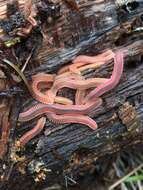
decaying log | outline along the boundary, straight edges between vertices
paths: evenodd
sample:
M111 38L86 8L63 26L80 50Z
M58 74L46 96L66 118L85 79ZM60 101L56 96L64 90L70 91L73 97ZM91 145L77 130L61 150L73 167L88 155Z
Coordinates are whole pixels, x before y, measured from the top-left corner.
M37 144L35 151L42 159L47 166L51 167L61 163L61 160L59 160L51 153L54 148L60 156L65 160L69 160L71 156L75 151L81 147L92 150L90 156L98 158L98 157L118 151L122 148L138 142L142 141L142 94L143 90L142 85L143 85L142 76L142 62L136 65L136 62L131 62L126 66L127 62L126 61L123 77L119 86L114 90L110 93L104 96L103 97L104 102L101 108L97 109L92 116L97 122L99 126L99 130L93 131L84 126L80 126L77 124L56 126L47 121L44 133L33 141ZM98 75L99 70L95 72L88 72L87 75L88 76ZM142 42L139 47L136 42L136 48L139 50L142 46ZM111 66L107 69L111 71ZM134 43L130 46L134 47Z
M111 92L103 96L103 105L91 115L97 122L99 127L95 132L87 127L76 124L70 124L57 126L47 121L44 131L27 144L24 150L20 150L26 158L19 167L22 172L27 165L27 171L32 173L36 180L42 179L38 176L42 173L48 177L48 180L52 182L51 176L57 176L57 173L68 174L74 174L74 177L78 176L80 171L88 166L100 158L108 154L112 154L132 145L143 142L143 138L142 134L143 130L143 82L142 78L143 74L143 41L142 36L143 14L142 16L143 5L142 1L138 1L130 7L122 1L103 0L87 1L80 0L78 4L79 11L68 8L64 1L60 1L61 11L61 16L51 24L45 26L41 29L44 37L40 42L40 49L28 66L25 71L25 76L31 79L31 75L40 71L50 73L54 73L65 64L67 64L79 54L95 55L110 48L114 50L123 49L125 57L124 73L119 85ZM96 76L100 77L107 76L112 70L112 62L108 66L104 66L96 70L88 70L82 74L86 77L91 77ZM15 133L15 139L16 139L34 126L36 121L16 126ZM6 1L0 1L0 15L4 16L6 12ZM34 102L27 96L27 102L23 101L23 105L21 109L30 107ZM23 1L19 0L19 4L23 6ZM31 36L38 35L33 33L28 38L29 41ZM42 167L37 171L37 167L41 164ZM43 166L49 171L43 170ZM14 150L11 147L11 154ZM24 39L26 45L27 39ZM35 67L35 59L37 64ZM132 3L135 1L129 1ZM19 57L23 55L21 53Z

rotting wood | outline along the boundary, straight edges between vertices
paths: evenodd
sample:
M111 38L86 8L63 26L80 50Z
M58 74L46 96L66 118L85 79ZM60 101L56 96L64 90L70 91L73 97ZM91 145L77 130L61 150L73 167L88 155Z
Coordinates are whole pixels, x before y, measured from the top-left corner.
M75 177L78 176L80 169L92 162L98 159L102 156L116 152L123 148L143 141L142 135L143 109L143 84L142 80L143 72L142 56L143 52L142 47L142 31L138 32L133 31L137 28L134 26L135 20L140 20L142 13L142 6L134 12L129 13L128 11L125 12L126 18L123 19L118 16L118 8L114 2L109 0L105 2L101 1L79 2L79 8L82 14L74 13L67 9L63 6L63 14L62 16L55 25L51 25L44 34L48 38L43 40L42 48L40 50L38 57L40 63L39 67L31 66L32 70L30 69L24 72L29 76L37 71L56 72L62 65L66 64L78 54L85 53L94 55L108 48L116 49L121 48L127 49L125 57L126 65L125 63L124 75L119 86L112 92L104 96L103 95L104 102L101 108L95 111L92 116L97 120L99 126L98 130L93 132L85 126L75 125L64 125L56 126L47 121L44 132L32 140L33 141L26 146L26 150L22 153L27 156L31 155L32 161L30 160L27 168L34 171L38 163L43 163L45 167L52 170L52 173L60 172L63 174L74 174ZM86 77L94 76L96 75L101 76L105 75L111 71L111 65L106 67L104 66L96 71L90 70L83 73ZM16 139L24 133L28 128L28 130L34 125L32 123L16 127L17 134ZM58 28L62 30L58 30L60 38L58 39L61 43L65 37L64 43L56 45L56 38L54 42L50 47L48 39L53 36ZM135 124L130 123L130 118L126 118L124 113L127 108L134 115L133 120ZM85 152L84 157L80 157L80 149ZM99 11L104 7L106 7L106 11ZM31 148L31 153L28 152L29 148ZM32 105L31 101L28 105L28 106ZM141 25L137 25L138 29ZM65 43L69 41L69 45ZM32 163L33 165L32 170L31 168ZM0 5L2 4L0 0Z

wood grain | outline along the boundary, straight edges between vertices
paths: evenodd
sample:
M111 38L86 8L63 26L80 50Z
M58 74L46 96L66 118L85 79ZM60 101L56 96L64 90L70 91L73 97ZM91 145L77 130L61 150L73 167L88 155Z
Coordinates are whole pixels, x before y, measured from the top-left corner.
M27 157L32 157L32 162L34 163L43 162L45 167L52 169L53 176L58 176L54 173L59 172L64 173L65 171L70 173L77 171L76 175L78 176L79 168L83 166L90 157L91 162L103 156L117 152L132 145L143 142L143 138L142 134L143 130L143 78L143 34L141 29L137 33L134 29L141 27L143 23L141 19L143 8L142 1L138 1L140 4L138 8L130 12L126 11L122 9L123 1L103 0L78 0L79 12L71 10L63 1L60 1L61 9L61 17L52 24L42 28L44 35L43 41L41 47L30 66L25 71L25 75L30 78L32 74L42 71L48 73L55 73L58 69L72 61L78 54L95 55L109 49L117 50L123 48L125 56L125 64L124 73L120 83L113 91L103 96L104 104L91 115L97 122L100 128L94 132L87 127L76 124L62 125L57 126L47 121L44 131L27 145L24 154ZM88 70L82 74L86 77L90 77L94 76L101 77L108 76L112 70L112 64L108 65L96 70ZM16 137L20 136L33 127L36 121L30 123L24 124L16 128ZM88 150L83 162L75 163L73 158L81 148ZM32 99L24 100L21 109L30 107L34 103ZM6 1L0 1L0 15L5 16ZM39 63L38 66L35 66L35 60ZM23 1L21 0L19 4L23 5ZM59 175L56 180L61 179ZM51 182L53 179L47 179ZM18 182L18 177L16 181Z

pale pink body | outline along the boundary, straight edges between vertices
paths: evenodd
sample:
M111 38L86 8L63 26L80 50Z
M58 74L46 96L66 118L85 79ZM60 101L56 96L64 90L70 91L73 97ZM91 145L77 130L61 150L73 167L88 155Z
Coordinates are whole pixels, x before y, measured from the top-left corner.
M48 113L53 113L61 115L64 114L75 114L79 115L83 114L87 114L93 110L99 107L102 103L102 99L100 98L93 102L89 102L84 105L69 105L51 104L38 104L32 107L28 110L24 112L20 113L19 118L18 120L22 122L31 120L32 119L38 116ZM75 119L76 121L76 116Z
M100 97L105 93L112 89L118 84L122 74L123 70L123 54L120 50L115 54L114 61L114 67L111 78L109 79L102 79L98 81L91 79L85 83L82 83L86 81L85 80L78 82L80 83L75 84L74 78L69 79L71 80L66 81L62 79L61 74L54 88L51 90L55 97L57 95L56 94L59 89L64 87L73 88L77 90L75 102L78 103L85 103L81 105L70 105L50 104L38 104L34 106L27 111L20 114L19 117L19 121L23 121L22 122L30 120L40 115L46 115L52 122L60 124L65 123L78 123L86 125L93 129L97 129L97 125L96 122L89 117L87 115L93 110L99 107L102 103L102 99L98 97ZM45 121L45 117L42 117L38 122L35 128L31 130L24 135L20 139L21 144L24 145L32 138L36 135L43 129ZM96 60L91 58L90 57L90 61L88 56L80 56L82 57L78 57L75 61L82 61L83 57L86 65L86 61L90 62L90 63ZM97 84L97 87L88 94L85 97L85 92L88 88L95 87ZM65 71L68 71L69 67L68 70L66 67Z
M79 55L78 57L73 60L73 64L69 65L64 67L58 71L58 74L63 74L70 71L74 72L79 70L80 72L80 68L84 66L84 65L88 65L89 69L90 67L90 65L93 64L97 64L98 67L98 63L100 63L99 66L106 63L114 57L114 53L110 50L107 50L107 51L98 55L94 56Z
M72 114L70 115L66 114L62 115L58 115L54 113L48 113L47 115L48 119L54 123L60 124L71 123L77 123L81 124L86 125L90 128L94 130L97 128L97 125L95 121L89 117L84 115L78 115L74 114L76 115Z
M119 52L116 52L114 60L114 66L112 74L110 80L109 80L106 82L100 85L89 93L86 97L85 96L84 103L85 103L92 99L95 99L101 96L105 93L109 91L115 87L119 82L122 74L123 72L124 61L123 58L123 52L121 51L117 51Z
M73 104L73 103L70 99L63 97L58 96L54 96L53 99L48 93L48 88L47 90L44 94L44 92L42 92L42 87L41 87L42 85L40 84L44 83L47 88L51 87L52 84L55 78L55 75L41 73L39 74L38 74L31 78L33 79L32 84L32 94L35 99L42 103L47 104L57 102L55 103L68 104Z
M46 122L46 118L44 117L43 117L39 119L35 127L26 133L21 137L19 141L20 141L20 145L23 146L25 146L26 143L42 131Z
M109 79L102 78L98 78L84 79L86 80L82 79L74 78L76 79L70 79L70 77L63 77L63 79L60 79L54 82L53 86L51 88L48 92L48 96L53 98L50 98L54 100L56 96L58 91L63 88L65 87L77 90L77 94L75 98L75 102L79 102L79 98L83 97L81 96L83 95L78 96L80 92L81 93L85 93L84 92L83 90L87 90L87 89L95 87L108 81Z

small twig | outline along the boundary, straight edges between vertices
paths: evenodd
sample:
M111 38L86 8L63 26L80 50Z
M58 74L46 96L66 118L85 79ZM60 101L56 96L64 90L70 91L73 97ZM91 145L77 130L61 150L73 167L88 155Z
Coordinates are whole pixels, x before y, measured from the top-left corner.
M68 189L68 181L72 183L72 184L76 184L78 183L74 180L72 175L70 176L72 177L70 177L66 175L65 176L65 181L66 189Z
M26 61L23 66L21 70L21 72L25 72L24 71L30 60L33 54L33 52L34 48L33 47L29 55L26 60Z
M115 163L114 162L113 166L115 170L118 177L120 178L121 176L121 170L119 170L119 169ZM121 187L123 190L127 190L126 185L123 183L121 183ZM122 165L122 162L119 163ZM121 161L121 160L120 159L120 161Z
M121 185L121 189L124 190L128 190L125 184L123 182Z
M16 57L15 49L12 47L11 51L12 49L12 53L15 58L17 63L19 64L19 61L21 65L21 63L17 56Z
M7 169L7 173L6 173L4 178L6 182L7 181L8 181L9 178L12 172L14 166L14 162L12 163L11 164L8 170Z
M108 188L110 189L108 190L112 190L124 181L130 176L134 174L136 171L140 170L143 166L143 164L140 165L129 173L127 175L120 179Z
M30 93L31 95L32 93L32 91L30 86L26 78L23 73L22 73L18 67L8 60L7 59L3 59L3 62L7 64L13 68L19 75L22 79L27 87Z
M142 188L141 181L139 179L137 182L138 189L141 190L142 190ZM137 171L136 173L135 171L135 175L138 175Z

